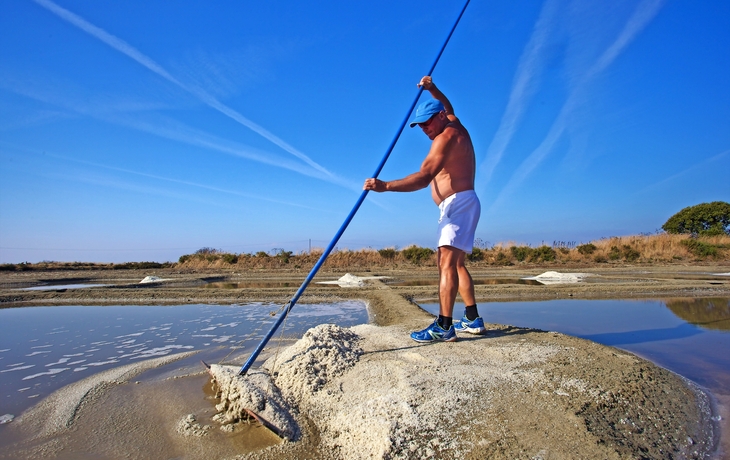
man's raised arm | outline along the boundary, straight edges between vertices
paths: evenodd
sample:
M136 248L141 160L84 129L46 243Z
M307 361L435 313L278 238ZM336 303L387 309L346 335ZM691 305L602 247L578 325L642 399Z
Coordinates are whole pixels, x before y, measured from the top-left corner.
M446 114L450 121L455 121L459 119L454 115L454 110L452 105L448 99L436 86L433 82L431 76L424 76L418 84L417 86L422 87L426 90L430 92L431 96L435 99L439 101L443 104Z

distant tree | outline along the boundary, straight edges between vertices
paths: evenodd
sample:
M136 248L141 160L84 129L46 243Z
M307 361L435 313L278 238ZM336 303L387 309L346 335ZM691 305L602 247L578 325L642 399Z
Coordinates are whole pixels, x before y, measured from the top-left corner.
M199 249L195 252L195 254L204 255L217 254L215 253L221 252L219 250L214 248L208 247L204 247Z
M719 201L708 203L704 203L684 208L670 218L662 227L667 233L678 234L690 234L704 236L722 235L723 234L730 235L730 203Z

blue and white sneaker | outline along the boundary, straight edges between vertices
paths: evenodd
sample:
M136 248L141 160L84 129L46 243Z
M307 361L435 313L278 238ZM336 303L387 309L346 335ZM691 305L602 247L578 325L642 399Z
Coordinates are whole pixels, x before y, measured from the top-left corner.
M444 329L438 324L438 320L435 320L430 326L423 330L411 333L411 337L414 341L424 343L437 341L452 342L456 341L457 338L453 324L448 330Z
M484 334L486 331L483 320L480 316L471 321L465 316L461 320L454 323L454 328L456 332L467 332L473 334Z

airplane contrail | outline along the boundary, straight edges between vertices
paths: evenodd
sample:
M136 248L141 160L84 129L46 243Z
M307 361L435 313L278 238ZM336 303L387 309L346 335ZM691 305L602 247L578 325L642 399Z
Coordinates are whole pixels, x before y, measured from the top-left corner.
M654 18L662 6L664 0L646 0L637 6L633 13L615 39L588 69L572 88L566 100L544 139L540 144L520 165L489 208L490 210L498 207L505 198L520 186L525 179L534 171L550 152L567 128L570 117L575 108L579 105L580 95L585 89L590 80L610 66L621 53L647 24Z
M227 106L200 88L188 86L177 79L153 60L126 42L87 21L81 17L49 0L33 0L38 4L73 25L110 46L114 49L126 55L138 63L192 95L205 104L255 132L276 145L328 176L334 177L332 173L292 146L264 128L245 117L233 109Z
M642 193L652 189L656 189L680 177L697 170L707 165L723 158L730 154L730 150L726 150L722 152L697 163L653 184L647 186L636 192L638 193Z
M494 171L501 159L521 119L530 96L535 92L537 78L544 64L544 49L548 41L555 17L559 9L556 1L549 0L544 5L529 41L520 59L506 108L496 132L487 150L485 160L479 169L479 181L486 185L491 178Z

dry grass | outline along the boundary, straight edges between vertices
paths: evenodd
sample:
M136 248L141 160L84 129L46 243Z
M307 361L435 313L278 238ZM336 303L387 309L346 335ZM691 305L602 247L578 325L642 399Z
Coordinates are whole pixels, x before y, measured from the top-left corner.
M722 236L693 239L686 235L656 234L658 235L613 237L570 248L557 246L532 247L512 242L499 243L490 248L478 249L469 257L469 264L479 266L537 265L546 266L557 265L616 264L688 263L707 262L719 263L730 262L730 236ZM436 255L428 253L426 248L411 247L398 251L394 249L378 250L371 249L351 250L337 250L330 254L323 267L331 269L381 269L436 265ZM218 259L208 261L202 256L196 259L194 255L181 266L192 268L220 268L233 266L242 269L311 268L321 257L323 249L314 249L311 254L302 253L285 258L277 256L254 256L247 254L238 255L236 264L225 264L217 253ZM704 248L714 248L714 255L697 253L697 244ZM413 259L413 253L422 255L420 259ZM696 243L693 247L688 242Z
M625 265L688 263L730 263L730 235L695 238L686 235L657 234L607 238L574 247L556 246L532 247L512 242L499 243L490 248L477 248L468 258L468 264L475 266L501 266L522 265L549 266L572 265L577 266L598 264ZM233 254L208 250L182 256L177 264L156 264L159 268L172 266L182 269L229 269L240 270L277 269L310 270L323 254L324 249L315 249L310 253L293 254L281 249L275 256L261 252L254 254ZM332 252L322 266L330 270L348 269L363 270L417 267L435 267L437 262L435 253L431 250L413 246L402 250L388 249L337 250ZM148 262L121 264L101 264L44 262L37 264L10 264L0 265L0 271L71 269L95 269L152 268L154 263Z

